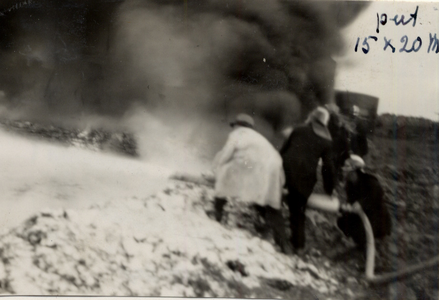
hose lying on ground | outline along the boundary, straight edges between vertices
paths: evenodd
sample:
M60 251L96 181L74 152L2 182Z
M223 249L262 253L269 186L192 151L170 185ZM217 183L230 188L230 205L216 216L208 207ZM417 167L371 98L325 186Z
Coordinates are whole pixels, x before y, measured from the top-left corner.
M357 214L361 219L366 233L367 245L366 260L365 277L366 281L372 284L385 284L405 277L416 273L427 268L435 266L439 263L439 255L428 260L407 267L401 270L377 275L374 274L375 264L375 241L372 228L368 218L364 212L361 206L357 203L353 205L343 205L337 198L321 194L312 194L308 200L307 207L331 213L348 212ZM200 176L183 173L176 173L170 177L170 179L194 183L213 187L215 183L215 178L211 175L204 175Z
M437 265L439 261L439 256L436 256L424 261L417 264L411 265L401 270L396 271L377 275L374 274L375 252L375 246L373 233L372 228L368 219L365 213L361 208L354 209L353 212L358 214L362 221L366 231L367 245L366 268L366 272L365 276L367 281L373 284L383 284L391 282L397 280L402 279L405 277L416 273L427 268L433 267Z
M375 241L372 228L368 218L364 212L361 206L357 203L353 205L344 205L340 204L339 200L326 195L316 194L312 194L308 201L307 207L333 213L342 212L348 212L357 214L361 218L366 234L367 246L365 276L366 281L372 284L385 284L405 277L416 273L427 268L437 265L439 261L439 255L428 260L407 267L401 270L377 275L374 274L375 262Z

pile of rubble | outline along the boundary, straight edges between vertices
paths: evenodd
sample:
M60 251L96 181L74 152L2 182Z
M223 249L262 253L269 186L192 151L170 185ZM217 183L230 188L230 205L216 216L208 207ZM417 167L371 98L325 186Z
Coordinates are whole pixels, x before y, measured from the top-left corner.
M112 132L102 129L103 128L95 129L90 128L83 130L68 128L63 128L59 126L49 125L44 125L27 121L11 120L4 120L0 119L0 127L4 127L7 131L11 131L16 133L48 140L95 151L108 151L131 156L138 156L137 144L133 134L126 132Z
M133 198L94 206L84 210L43 211L29 219L20 226L0 235L0 287L7 293L34 295L63 295L82 294L92 295L208 297L286 297L282 292L303 287L312 290L328 299L341 289L333 267L328 265L315 265L304 261L296 256L286 256L277 251L270 237L262 238L250 230L245 220L257 217L247 208L230 205L225 223L220 224L208 216L212 208L212 192L210 188L188 183L174 182L167 189L155 195L142 199Z

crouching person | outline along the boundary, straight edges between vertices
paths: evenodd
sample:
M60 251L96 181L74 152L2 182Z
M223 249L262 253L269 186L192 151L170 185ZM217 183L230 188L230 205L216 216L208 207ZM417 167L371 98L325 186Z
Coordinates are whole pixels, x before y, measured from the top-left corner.
M347 160L343 169L346 175L346 183L345 187L348 204L359 203L370 222L375 239L381 239L390 234L392 225L389 212L384 202L384 192L382 187L378 180L375 176L364 171L365 164L362 158L356 155L351 155L350 159ZM344 213L337 221L338 226L345 235L352 238L359 249L365 252L367 244L366 233L362 222L359 216L353 213Z
M223 148L216 156L213 163L213 169L215 176L215 214L217 221L221 221L223 214L224 207L227 203L227 198L233 198L259 207L259 211L269 227L273 230L274 239L284 253L290 253L291 249L288 243L281 208L282 191L285 180L282 165L282 160L279 154L267 139L254 130L254 120L246 114L239 114L231 125L233 129L228 138Z

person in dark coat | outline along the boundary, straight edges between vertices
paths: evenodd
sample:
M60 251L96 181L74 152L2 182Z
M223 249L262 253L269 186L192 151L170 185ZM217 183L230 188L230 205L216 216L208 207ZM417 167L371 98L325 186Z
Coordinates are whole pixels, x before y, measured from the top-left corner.
M368 153L369 151L368 142L367 138L368 132L367 124L361 119L356 119L355 122L355 135L354 133L352 137L351 144L352 152L357 155L361 157L365 157Z
M308 199L313 190L317 180L317 167L320 159L322 159L322 173L325 191L329 196L333 192L335 181L334 168L332 156L332 141L331 136L326 126L329 120L329 113L324 107L317 107L310 115L304 125L294 128L292 132L281 149L281 153L286 179L286 185L288 192L286 199L289 208L290 216L291 242L296 251L301 252L305 246L305 211Z
M367 137L368 133L368 125L365 120L365 119L361 117L360 112L361 111L358 106L354 105L352 109L353 109L352 116L352 120L355 125L355 133L351 135L351 148L353 153L361 157L365 157L368 153L369 150Z
M343 123L339 114L339 108L335 105L327 106L327 108L330 113L330 118L328 124L328 129L331 135L333 144L332 148L333 152L332 155L334 160L334 164L337 181L343 181L343 174L342 169L346 160L349 158L351 149L350 148L350 136L351 134L348 128Z
M346 178L346 183L345 187L348 204L359 203L370 222L375 239L380 239L390 234L392 225L391 222L390 214L384 202L384 192L382 187L378 180L375 176L364 171L365 164L361 157L351 154L351 158L347 160L344 168L347 173ZM362 222L359 216L353 213L344 213L337 221L337 225L345 235L352 238L356 244L358 248L364 251L366 250L366 233Z

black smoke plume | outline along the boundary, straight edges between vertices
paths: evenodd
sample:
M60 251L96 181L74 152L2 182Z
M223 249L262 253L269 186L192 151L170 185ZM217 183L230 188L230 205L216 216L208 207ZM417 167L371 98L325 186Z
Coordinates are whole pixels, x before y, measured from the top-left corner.
M316 105L331 102L335 63L330 57L344 50L340 29L350 23L367 4L360 2L314 2L278 0L33 0L20 1L4 0L0 5L0 102L8 112L39 119L64 119L87 115L104 116L125 120L137 127L139 119L152 118L174 129L186 122L195 125L185 129L192 142L204 130L208 132L220 122L227 122L238 112L246 112L255 116L261 130L269 136L299 119ZM143 117L137 117L140 111L146 112Z

